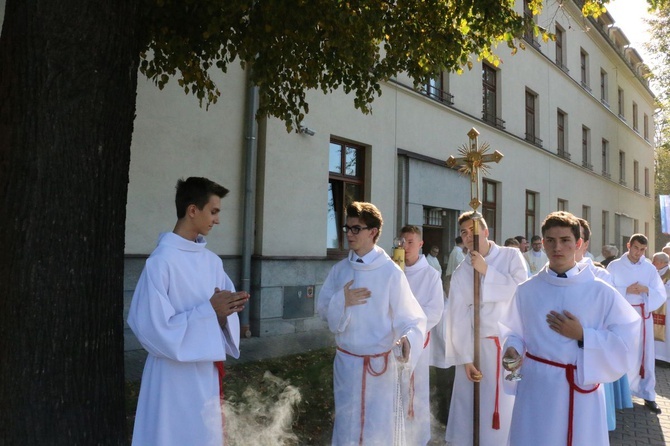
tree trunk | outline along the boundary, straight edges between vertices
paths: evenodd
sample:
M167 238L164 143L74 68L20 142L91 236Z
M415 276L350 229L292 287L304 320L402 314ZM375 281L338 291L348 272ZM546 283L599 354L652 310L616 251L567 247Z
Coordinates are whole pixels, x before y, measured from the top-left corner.
M0 443L4 445L97 445L126 444L123 360L123 260L125 213L131 140L136 98L138 52L136 25L138 10L136 1L124 0L95 2L83 0L7 0L0 46Z

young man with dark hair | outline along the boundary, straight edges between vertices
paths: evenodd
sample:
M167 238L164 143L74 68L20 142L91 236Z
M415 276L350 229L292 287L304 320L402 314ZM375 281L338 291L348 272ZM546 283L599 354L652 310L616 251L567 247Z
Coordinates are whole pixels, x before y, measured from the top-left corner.
M667 300L664 285L655 267L650 262L646 261L644 254L648 244L647 238L642 234L633 234L627 244L628 251L620 258L609 263L607 270L611 275L613 285L640 314L642 318L640 329L642 342L638 351L638 358L636 364L628 372L628 379L632 395L645 399L645 406L654 413L660 414L661 410L655 401L656 396L655 387L655 360L652 311L657 309Z
M528 241L527 240L524 236L520 235L514 237L519 243L519 248L522 254L528 251L529 245Z
M429 366L432 342L430 330L442 319L444 304L442 280L439 273L429 264L425 256L419 253L423 245L422 230L418 226L408 225L401 228L400 235L404 240L403 247L405 251L405 266L404 271L412 292L419 303L427 318L426 335L418 361L410 380L410 384L404 396L406 423L406 441L408 445L424 446L431 440L431 428Z
M410 362L410 369L415 366L422 349L426 333L426 317L412 292L404 274L383 249L376 245L383 225L382 215L372 203L354 202L346 208L346 223L344 229L350 250L346 258L334 265L324 283L318 298L317 311L335 335L337 346L333 369L334 379L335 418L332 441L336 445L367 444L374 445L396 444L393 437L400 432L396 416L402 416L403 409L400 405L396 356L392 351L396 345L400 362Z
M549 446L609 445L603 387L599 383L614 381L624 373L633 361L638 341L639 317L621 295L604 281L596 278L588 264L575 262L575 253L582 246L579 221L571 214L562 211L549 214L542 224L543 245L549 262L541 271L519 286L508 315L501 322L502 334L505 339L503 366L508 370L520 370L522 378L516 385L516 396L510 431L510 446L538 445Z
M137 408L133 438L133 445L148 445L223 444L222 391L223 363L227 355L239 357L239 322L237 313L242 310L249 297L247 292L236 292L232 282L225 272L220 258L206 248L205 236L218 223L222 199L228 192L225 188L205 178L192 177L178 182L175 202L178 219L172 232L161 234L156 248L147 260L135 290L127 322L142 345L149 352L145 365Z
M446 432L446 443L460 446L472 444L473 432L473 382L480 382L480 440L482 445L505 445L507 440L514 396L506 395L502 390L502 371L500 367L501 351L498 322L507 311L518 284L527 279L526 264L519 249L499 246L488 240L489 232L486 222L483 218L479 218L479 246L474 245L474 211L462 213L458 220L461 236L468 250L468 254L452 275L447 312L447 366L456 365L455 377ZM473 364L474 346L474 334L473 293L475 269L480 275L480 362L478 370Z

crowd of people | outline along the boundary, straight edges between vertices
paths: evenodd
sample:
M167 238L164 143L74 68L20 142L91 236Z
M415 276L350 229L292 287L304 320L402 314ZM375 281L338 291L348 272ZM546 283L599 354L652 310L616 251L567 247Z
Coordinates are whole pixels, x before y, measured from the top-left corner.
M422 228L407 224L398 233L403 261L397 263L377 244L383 228L383 216L373 203L353 202L346 209L345 235L350 252L329 271L318 296L316 309L335 336L336 350L333 366L334 415L332 445L427 445L431 440L431 367L454 370L453 388L436 387L439 393L451 393L445 437L446 445L465 446L477 443L485 446L566 445L608 445L608 430L615 429L614 409L632 407L631 395L643 398L649 411L659 414L655 391L655 359L670 360L670 333L665 326L665 310L670 284L670 245L647 261L647 237L634 233L620 258L614 245L603 246L601 258L593 259L589 252L591 232L588 222L567 212L551 212L541 224L541 235L511 237L501 246L490 240L487 223L477 212L464 212L458 219L459 232L443 272L437 245L423 253ZM176 197L177 219L173 232L162 234L142 273L130 306L128 324L149 353L142 379L132 444L221 444L225 442L222 406L226 356L239 356L239 313L245 306L250 294L236 291L218 256L206 249L204 237L217 223L225 188L203 177L178 181ZM476 294L480 309L473 308Z

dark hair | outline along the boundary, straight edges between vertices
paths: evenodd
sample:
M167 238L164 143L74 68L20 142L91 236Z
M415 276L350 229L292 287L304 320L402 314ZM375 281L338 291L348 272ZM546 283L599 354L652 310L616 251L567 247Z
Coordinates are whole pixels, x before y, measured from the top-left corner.
M177 218L180 219L186 215L187 208L191 205L195 205L198 209L202 210L213 194L221 198L225 197L229 191L224 187L206 178L200 177L190 177L185 180L181 179L177 181L176 190L175 202L177 213Z
M379 230L373 240L375 244L382 232L383 219L381 213L376 206L371 203L354 201L346 209L346 214L347 218L357 218L363 221L368 228L376 228Z
M520 245L524 239L525 240L527 241L526 237L521 235L517 235L519 236L515 236L514 239L516 239L519 243Z
M509 238L504 241L504 246L507 247L519 247L520 245L519 241L515 238Z
M588 221L582 218L577 218L583 231L584 237L583 235L584 242L586 242L590 240L591 231L590 228Z
M461 236L457 236L455 239L455 242L458 246L458 244L462 244L463 242L463 240Z
M541 230L543 237L544 237L547 230L554 227L566 227L570 228L576 240L581 239L579 220L571 213L563 211L557 211L549 214L542 223Z
M417 234L421 239L422 237L422 232L421 228L415 225L407 225L403 227L402 228L400 232L401 234L410 233Z
M533 243L537 241L541 241L542 239L543 238L537 235L533 235L531 239L531 243Z
M467 211L465 212L464 212L459 216L458 221L459 226L465 222L469 220L472 220L474 215L475 215L475 211ZM478 219L478 220L482 228L487 229L488 229L488 225L483 217L482 217Z
M629 244L631 244L636 241L645 246L649 245L648 244L648 240L647 237L643 234L639 233L635 233L637 234L634 234L630 237Z

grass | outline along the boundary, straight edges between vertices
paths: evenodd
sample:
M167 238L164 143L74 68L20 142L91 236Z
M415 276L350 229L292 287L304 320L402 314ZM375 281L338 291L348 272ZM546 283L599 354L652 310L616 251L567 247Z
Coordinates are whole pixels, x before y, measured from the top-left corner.
M332 379L332 365L334 354L334 347L273 359L230 365L226 364L226 372L224 392L226 401L241 407L250 397L250 390L267 398L263 404L273 406L284 396L280 393L288 385L297 388L302 398L295 408L291 429L297 438L287 441L283 444L310 445L320 445L329 444L331 439L334 411ZM128 432L132 433L132 428L139 390L139 382L128 382L126 386L126 403ZM244 406L258 419L264 417L261 422L270 423L266 413L256 407ZM282 381L278 385L277 381L264 378L266 371Z

